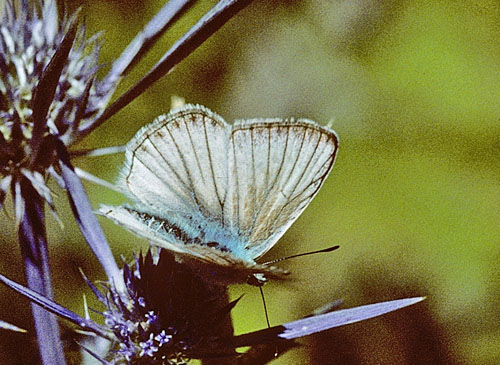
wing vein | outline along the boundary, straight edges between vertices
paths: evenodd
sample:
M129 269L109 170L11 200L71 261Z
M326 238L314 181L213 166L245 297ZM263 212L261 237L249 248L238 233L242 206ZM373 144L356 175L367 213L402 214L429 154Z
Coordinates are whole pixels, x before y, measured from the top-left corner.
M185 191L189 195L189 189L186 184L178 173L168 161L165 157L152 141L151 142L150 135L152 134L147 134L146 138L166 164L172 171L179 182L181 186L181 189ZM151 173L159 178L161 178L149 165L140 159L136 153L135 149L133 153L133 158L139 160L143 166L147 168ZM174 191L179 197L183 198L171 184L167 185L172 187L171 191ZM162 180L163 184L166 182Z
M305 127L303 131L301 143L299 148L299 152L298 152L294 162L287 179L288 181L293 174L297 165L298 161L300 157L300 151L302 150L305 138L306 132L307 129ZM293 194L293 191L292 192Z
M205 141L207 149L210 168L214 190L217 196L217 199L219 203L221 210L221 222L224 227L224 203L221 198L218 188L215 175L212 157L213 157L211 152L206 125L206 123L203 123L204 129Z
M204 177L202 173L202 168L201 164L195 145L193 141L191 132L187 123L186 118L182 118L183 123L184 123L189 140L193 153L197 165L200 172L200 176L204 181ZM186 172L189 174L189 171Z
M279 179L283 168L288 147L289 134L289 130L287 127L286 131L287 131L285 142L285 144L280 163L277 173L273 181L268 187L262 199L262 203L258 206L254 215L252 223L252 227L254 227L255 223L263 208L264 202L268 199L270 194L273 187ZM269 132L268 144L269 142L268 149L268 156L270 156L271 145L271 130L272 126L266 127ZM269 163L270 157L268 159L268 170L269 168ZM268 179L265 180L268 182ZM268 215L271 213L270 211Z
M234 164L233 168L231 172L233 174L234 172L235 186L232 188L236 190L233 193L232 191L233 197L232 196L233 204L236 203L236 207L232 208L236 210L236 220L238 223L238 231L241 224L240 219L240 202L238 198L239 194L239 181L238 170L236 154L236 149L234 141L234 138L231 139L232 146L233 156L233 164Z
M302 150L305 138L306 133L306 129L304 129L302 136L301 144L295 160L288 176L287 181L292 176L295 169L298 161L300 157L300 151ZM286 195L285 194L286 200L286 201L280 208L279 206L278 214L274 213L274 219L271 223L272 226L274 226L276 221L278 220L285 206L287 206L290 202L290 197ZM291 128L287 128L287 140L288 142L288 138ZM283 155L283 159L284 159L286 155L284 152ZM268 218L269 216L271 214L268 214ZM293 195L293 190L292 193Z
M190 190L190 194L192 198L197 206L199 210L201 210L201 206L199 201L196 196L194 188L191 174L183 154L177 142L173 136L169 128L167 128L167 130L178 153L184 169L186 172L186 177L187 175Z
M325 180L325 177L329 174L333 162L333 158L331 158L335 155L336 147L331 154L328 154L326 161L317 166L323 167L330 159L330 162L324 173L316 179L311 180L311 182L305 186L305 188L290 199L288 199L284 205L280 209L280 214L285 208L287 206L298 198L310 187L320 182L316 187L313 192L304 197L297 205L303 204L302 202L310 200L318 192L322 185L321 182ZM319 145L322 136L321 134L316 146L313 155L315 154ZM312 160L312 157L308 162L308 166ZM318 172L322 171L320 169Z
M295 186L291 192L290 191L290 196L293 196L294 193L297 188L300 184L313 159L312 157L315 155L319 145L321 138L321 134L320 134L313 152L311 155L311 158L309 158L305 167L302 171L302 172ZM303 142L302 144L298 155L300 155L300 151L302 151L303 147ZM304 138L305 140L306 129L304 132ZM305 190L302 191L302 192L297 195L299 195Z

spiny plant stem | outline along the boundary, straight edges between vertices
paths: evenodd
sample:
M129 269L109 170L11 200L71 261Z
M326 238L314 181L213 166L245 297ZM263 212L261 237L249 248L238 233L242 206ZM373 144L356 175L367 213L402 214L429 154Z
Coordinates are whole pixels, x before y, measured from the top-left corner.
M25 271L28 287L49 298L53 298L53 291L51 281L46 238L44 207L44 201L38 194L30 183L22 183L22 197L26 203L24 214L19 227L19 238L21 249L25 264ZM60 334L56 316L48 312L36 304L32 303L32 310L42 364L65 364L63 348L60 338Z

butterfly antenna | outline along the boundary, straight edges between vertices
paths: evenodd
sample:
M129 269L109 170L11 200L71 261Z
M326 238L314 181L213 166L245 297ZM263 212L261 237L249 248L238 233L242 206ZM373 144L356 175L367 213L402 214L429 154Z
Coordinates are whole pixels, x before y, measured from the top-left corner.
M263 291L262 286L259 286L259 288L263 304L265 315L266 320L268 328L270 328L270 324L269 319L267 307Z
M339 245L336 245L323 249L309 252L297 254L277 259L263 263L263 265L267 265L276 263L282 261L297 257L309 255L318 253L322 253L334 251L340 247Z
M263 291L262 286L259 286L259 288L263 304L265 315L267 326L269 328L271 327L270 324L267 308ZM278 345L276 344L274 356L276 358L278 357L279 353Z

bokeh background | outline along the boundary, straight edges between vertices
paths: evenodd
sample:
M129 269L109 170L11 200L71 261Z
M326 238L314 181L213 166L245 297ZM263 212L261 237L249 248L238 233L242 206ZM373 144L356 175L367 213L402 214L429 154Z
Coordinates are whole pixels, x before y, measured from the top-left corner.
M140 127L169 110L172 95L207 106L230 121L241 118L288 116L307 117L326 125L330 120L342 140L337 161L321 192L265 259L271 259L339 244L340 251L286 261L281 264L292 272L293 281L267 284L264 288L271 324L279 324L297 319L330 301L342 299L347 307L418 295L429 297L424 303L375 319L301 339L302 347L294 349L274 361L279 364L500 364L500 85L500 4L496 1L418 1L414 0L278 1L256 0L160 82L105 124L79 147L91 148L125 144ZM49 236L56 300L83 315L83 294L92 295L77 272L80 266L92 280L104 279L104 274L82 238L72 218L64 193L56 188L58 208L66 225L63 230L49 217ZM161 1L65 1L69 11L81 6L89 34L103 31L101 61L108 65L165 2ZM23 364L35 362L36 347L27 301L7 288L0 287L0 318L32 331L30 335L2 331L0 338L0 364ZM118 94L139 79L179 37L216 2L202 0L167 33L151 54L123 84ZM231 288L232 298L245 294L233 312L237 334L266 327L258 289L244 285ZM2 250L1 273L24 283L22 264L11 217L0 214ZM100 219L116 256L128 259L147 244L109 222ZM74 159L75 165L111 182L115 180L124 156L117 156ZM122 203L125 198L102 187L85 183L93 205ZM71 361L78 362L77 348L68 325L62 323L69 348L74 350Z

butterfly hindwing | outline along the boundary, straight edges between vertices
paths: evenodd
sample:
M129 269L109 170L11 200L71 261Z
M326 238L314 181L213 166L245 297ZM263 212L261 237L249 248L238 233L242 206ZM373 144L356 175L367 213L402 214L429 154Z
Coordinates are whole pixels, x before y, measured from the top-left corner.
M117 224L145 239L157 246L170 251L178 255L183 262L193 267L193 269L200 271L205 276L213 276L215 281L227 283L240 282L245 282L250 275L259 273L263 274L268 278L281 279L288 274L288 271L269 265L261 265L251 261L241 259L237 257L230 252L224 252L214 247L210 247L191 243L187 243L181 240L172 233L169 227L164 226L162 222L154 221L153 218L145 218L143 213L139 213L131 208L121 207L113 207L104 205L100 208L99 213L107 217Z
M260 119L238 122L233 126L232 143L234 160L229 175L231 181L229 190L232 201L227 205L233 208L232 220L242 236L246 237L251 257L256 258L268 251L308 205L319 189L333 166L338 144L337 136L331 131L307 120Z

